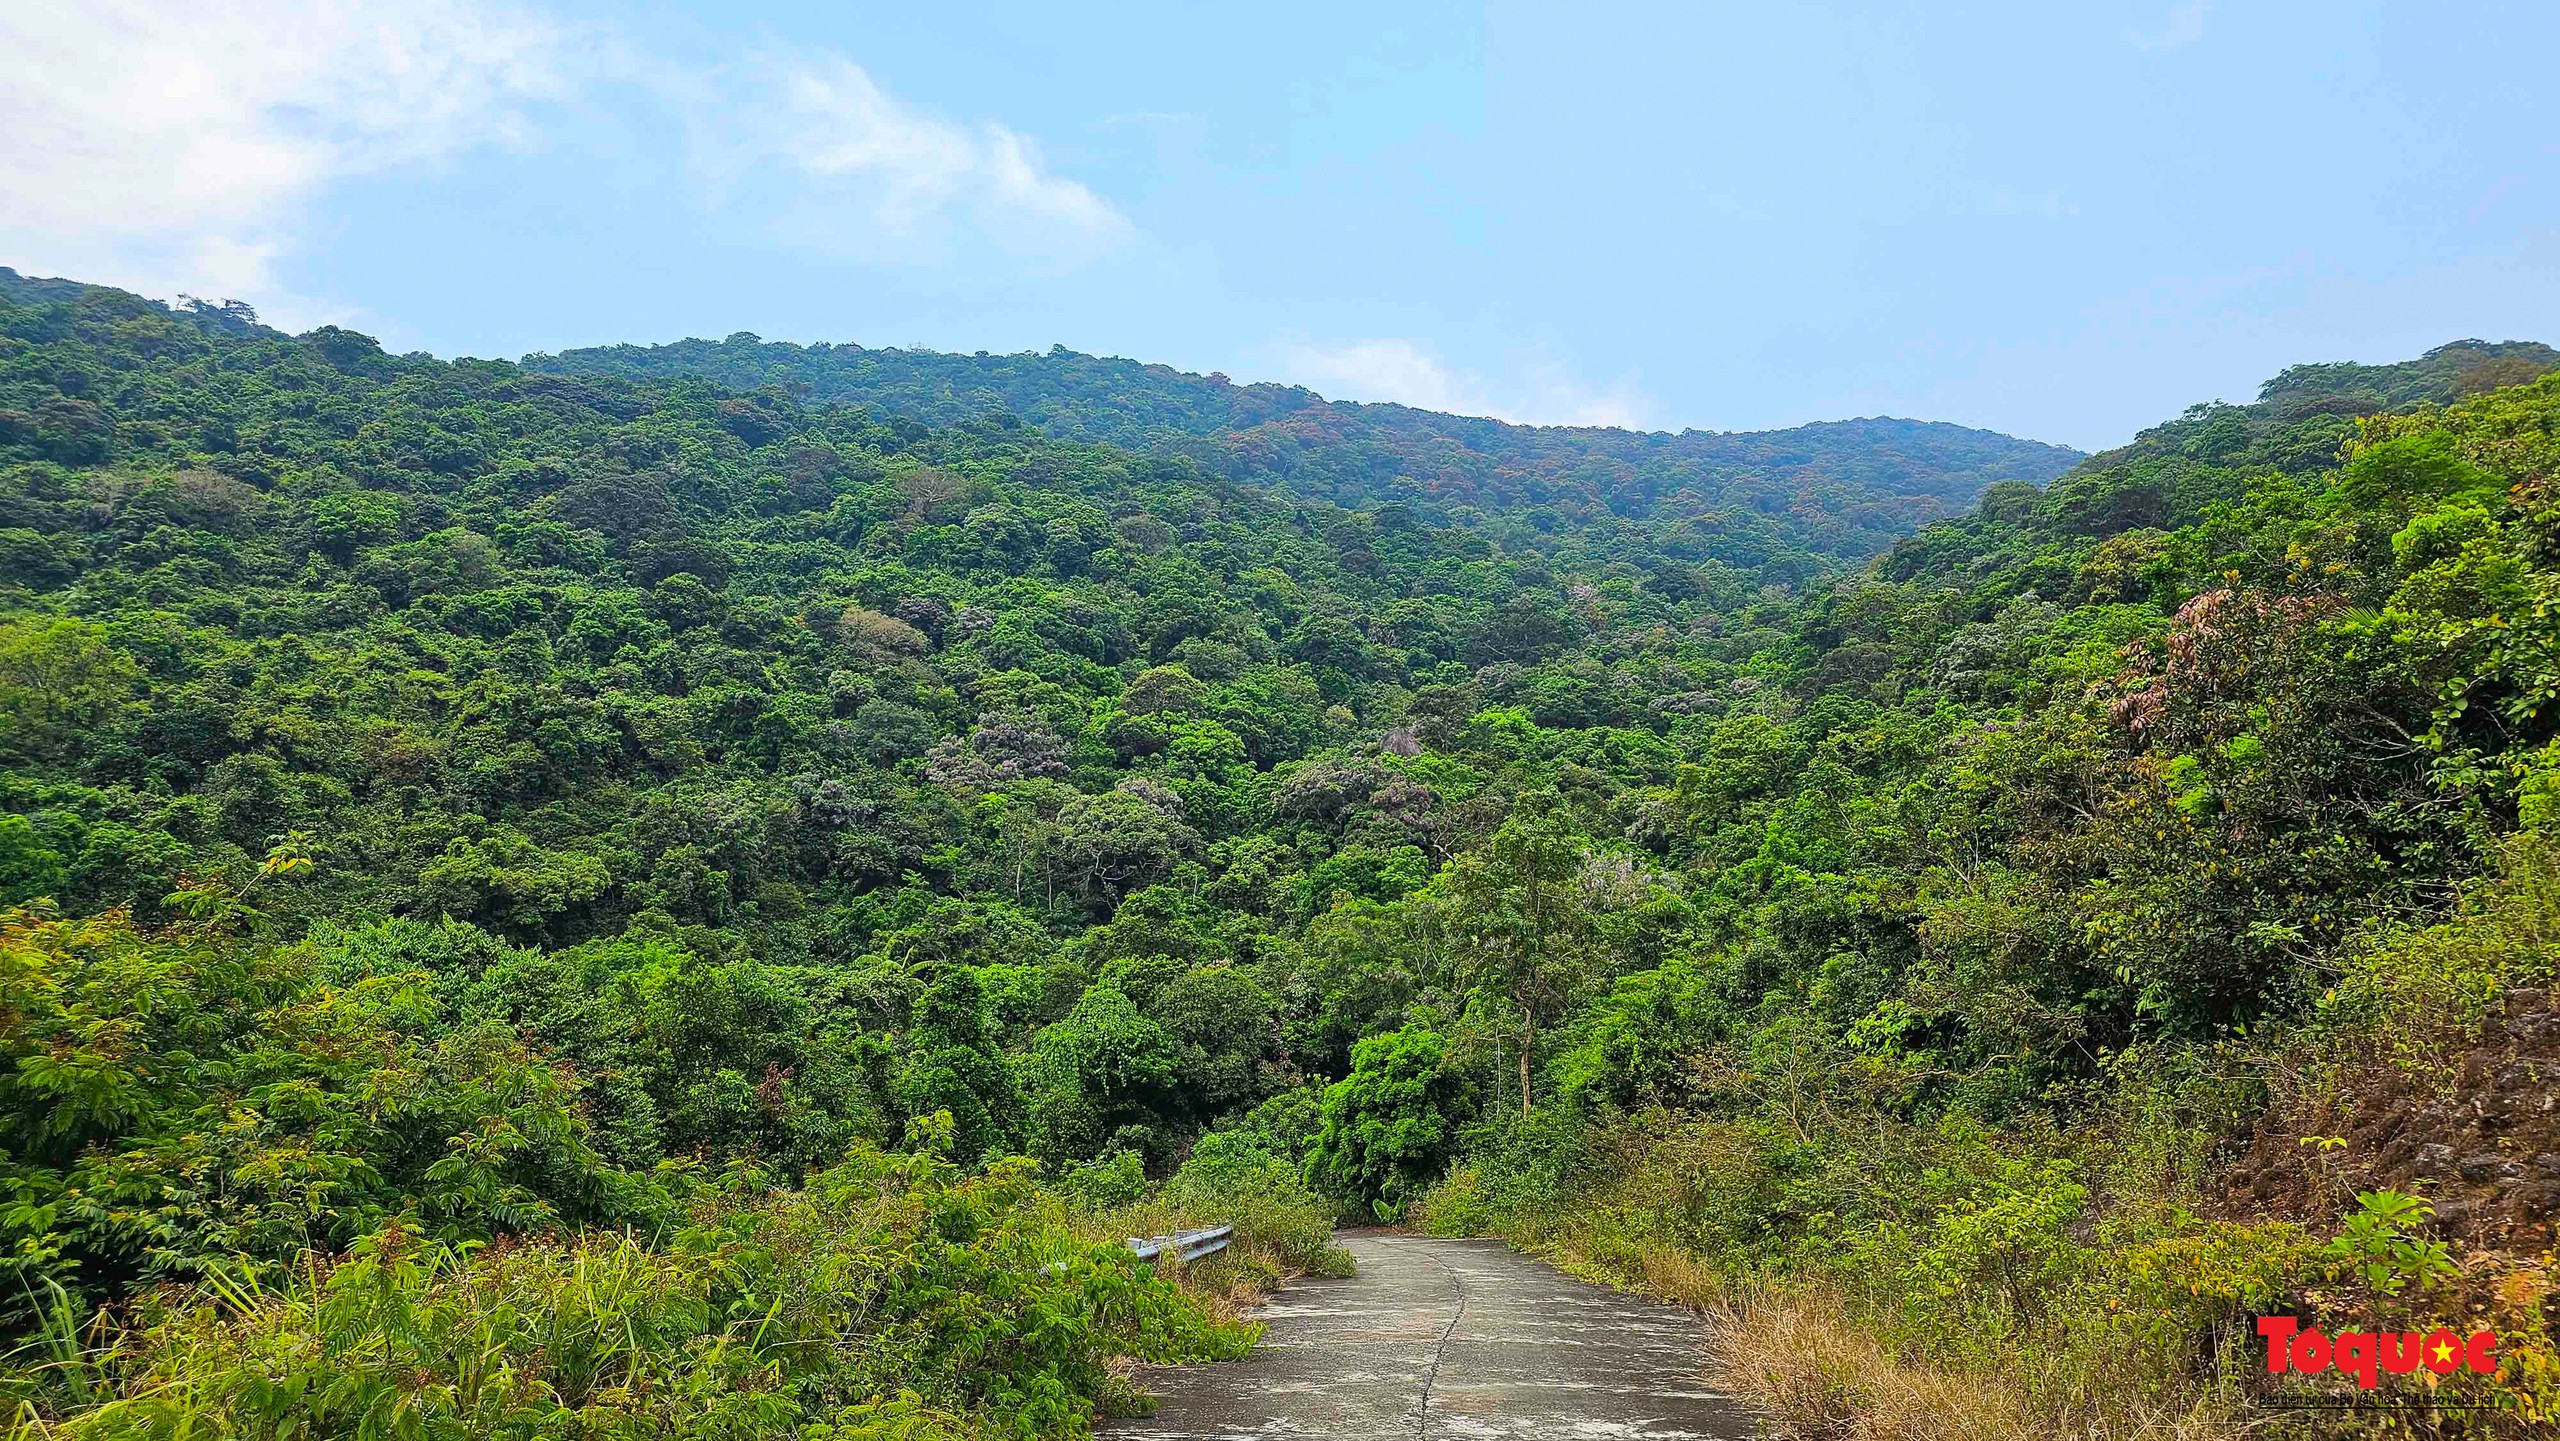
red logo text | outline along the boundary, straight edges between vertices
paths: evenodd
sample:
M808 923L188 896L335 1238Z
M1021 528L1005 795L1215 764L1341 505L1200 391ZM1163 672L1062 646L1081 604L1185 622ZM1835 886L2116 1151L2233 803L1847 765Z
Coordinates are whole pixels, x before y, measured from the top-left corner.
M2437 1375L2448 1375L2466 1367L2473 1373L2490 1376L2498 1370L2496 1334L2482 1330L2465 1338L2441 1326L2432 1332L2343 1332L2332 1338L2315 1328L2303 1329L2295 1317L2268 1316L2258 1319L2256 1333L2267 1341L2266 1364L2268 1374L2318 1374L2333 1368L2354 1375L2361 1390L2377 1387L2381 1373L2408 1374L2423 1366Z

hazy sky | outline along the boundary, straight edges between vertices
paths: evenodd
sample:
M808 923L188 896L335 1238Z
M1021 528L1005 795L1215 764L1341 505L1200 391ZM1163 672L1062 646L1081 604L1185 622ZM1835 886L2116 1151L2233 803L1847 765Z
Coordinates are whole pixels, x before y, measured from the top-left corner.
M0 264L172 294L244 298L291 328L335 320L404 348L479 355L734 332L959 350L1068 347L1514 419L1742 429L1875 413L1953 420L2093 448L2303 360L2394 360L2457 337L2560 339L2560 136L2550 96L2560 5L2140 0L1948 5L917 5L601 5L555 0L343 0L334 4L0 0Z

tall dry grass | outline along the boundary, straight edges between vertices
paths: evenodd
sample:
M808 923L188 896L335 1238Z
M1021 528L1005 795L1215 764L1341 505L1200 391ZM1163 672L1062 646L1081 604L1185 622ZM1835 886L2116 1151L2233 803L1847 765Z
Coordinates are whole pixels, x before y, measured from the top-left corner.
M1701 1309L1711 1322L1709 1357L1712 1376L1765 1415L1770 1435L1792 1441L2013 1441L2048 1437L2063 1441L2227 1441L2250 1433L2249 1422L2200 1402L2180 1408L2142 1398L2117 1397L2104 1406L2057 1413L2037 1400L2018 1379L1981 1369L1937 1366L1898 1355L1852 1317L1840 1298L1819 1292L1765 1291L1745 1297L1726 1296Z

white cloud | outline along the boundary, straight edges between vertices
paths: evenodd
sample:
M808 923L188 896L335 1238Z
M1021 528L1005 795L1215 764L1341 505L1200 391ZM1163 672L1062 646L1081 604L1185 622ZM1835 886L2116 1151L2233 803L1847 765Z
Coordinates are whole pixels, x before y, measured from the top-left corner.
M2164 51L2193 44L2204 38L2207 16L2211 8L2211 0L2187 0L2169 14L2162 29L2156 33L2128 32L2128 37L2137 48L2147 51Z
M304 205L328 182L520 134L526 101L558 90L558 31L544 22L465 0L82 1L0 6L0 250L7 263L155 289L250 295L262 291Z
M954 123L896 99L847 58L651 55L614 32L577 28L512 0L0 0L0 264L142 289L245 298L308 322L316 305L280 291L275 271L310 229L329 187L344 180L498 144L578 138L549 122L628 123L645 135L673 115L695 135L692 175L670 175L672 198L705 203L785 236L863 258L938 259L979 235L1012 255L1072 263L1125 241L1130 223L1091 189L1048 170L1030 138L996 123ZM608 94L631 107L570 106Z
M1331 345L1292 343L1279 347L1280 368L1289 379L1337 399L1393 402L1421 409L1541 425L1644 427L1650 408L1630 388L1593 389L1554 364L1537 364L1512 383L1496 385L1450 368L1421 345L1402 338L1376 338Z
M1357 341L1336 346L1292 345L1284 349L1284 364L1293 379L1339 399L1394 402L1420 409L1457 413L1492 414L1491 406L1467 389L1440 362L1409 340L1388 338Z
M961 231L974 233L1015 254L1072 262L1119 245L1134 233L1127 219L1085 185L1047 170L1032 139L993 121L967 126L937 117L887 94L863 68L840 56L754 63L737 72L746 94L715 99L705 128L724 192L758 169L777 166L787 182L769 197L780 205L777 228L806 244L871 258L915 258L946 253Z

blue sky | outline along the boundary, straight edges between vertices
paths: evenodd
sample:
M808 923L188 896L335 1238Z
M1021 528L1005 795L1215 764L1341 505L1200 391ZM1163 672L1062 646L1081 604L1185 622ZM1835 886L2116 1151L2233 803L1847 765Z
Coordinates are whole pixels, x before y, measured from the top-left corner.
M2548 97L2560 5L2093 1L2072 5L967 5L610 6L565 0L342 0L326 5L95 0L78 6L0 5L0 264L132 286L247 299L284 325L353 324L399 348L482 355L732 332L968 351L1068 347L1522 420L1744 430L1870 413L1952 420L2093 448L2303 360L2402 358L2453 337L2560 339L2560 139Z

